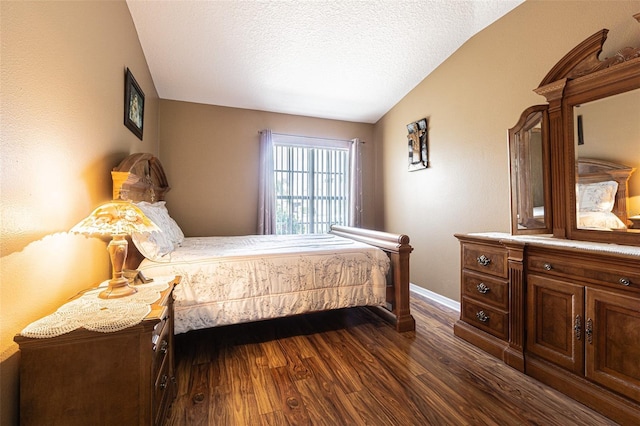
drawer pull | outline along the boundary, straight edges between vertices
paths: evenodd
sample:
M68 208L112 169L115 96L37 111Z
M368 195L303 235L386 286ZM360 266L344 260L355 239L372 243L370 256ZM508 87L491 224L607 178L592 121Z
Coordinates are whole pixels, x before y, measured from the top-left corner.
M546 263L546 262L543 264L543 268L547 271L549 271L553 269L552 265L550 263Z
M575 319L574 328L575 332L575 336L577 340L581 340L581 319L580 315L577 315Z
M168 350L168 344L167 340L163 340L160 345L159 352L163 354L166 354Z
M168 377L166 374L162 376L161 379L159 386L160 389L163 390L167 387Z
M482 282L477 285L477 291L482 294L485 294L490 291L490 288L483 283Z
M629 286L631 283L630 279L624 277L619 279L619 283L625 286Z
M476 313L476 318L480 321L484 323L488 321L489 321L490 317L486 315L484 311L480 311Z
M483 266L487 266L491 263L491 259L488 258L484 255L482 255L477 258L477 262L481 265Z
M588 343L591 344L593 343L593 323L591 318L589 318L586 323L585 332L587 339Z

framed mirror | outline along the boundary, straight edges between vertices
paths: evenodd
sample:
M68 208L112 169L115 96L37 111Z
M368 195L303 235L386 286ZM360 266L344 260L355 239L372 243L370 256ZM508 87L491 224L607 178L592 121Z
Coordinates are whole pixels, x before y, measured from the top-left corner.
M551 203L548 128L548 122L547 105L540 105L531 107L524 111L516 125L509 130L509 142L511 185L511 204L512 210L511 225L513 234L540 234L551 233Z
M626 47L603 61L599 57L609 30L603 29L585 40L564 56L546 75L535 92L547 99L548 105L531 107L525 111L517 125L509 131L512 195L512 230L513 234L550 233L557 238L640 246L640 169L640 138L640 48ZM531 144L537 123L541 119L542 162L535 160L539 147ZM542 188L544 198L537 197L541 187L535 176L541 162L543 171ZM634 17L640 21L640 13Z
M576 172L577 191L576 222L577 229L592 229L610 231L628 230L640 234L640 230L630 218L640 215L640 174L634 173L640 163L640 88L627 92L574 106L573 111L575 161L578 165Z
M633 60L607 69L607 73L602 72L602 80L597 79L593 82L577 80L567 85L566 106L565 113L567 120L565 140L569 149L568 159L574 165L570 170L576 191L568 191L568 234L570 238L593 241L599 241L635 245L640 245L640 230L631 218L640 215L640 174L635 173L640 164L640 62ZM584 84L590 85L589 90L580 90Z

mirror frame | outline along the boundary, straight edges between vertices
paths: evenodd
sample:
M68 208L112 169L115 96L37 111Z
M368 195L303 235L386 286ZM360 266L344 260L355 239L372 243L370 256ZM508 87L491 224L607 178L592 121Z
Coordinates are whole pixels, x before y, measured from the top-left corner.
M590 37L577 46L555 65L543 80L535 92L545 97L549 103L549 136L551 156L552 227L554 237L597 242L602 242L640 246L640 232L605 231L582 229L577 228L575 187L576 183L576 169L574 138L573 106L640 88L640 48L625 48L612 57L601 61L598 57L607 36L608 30L603 29ZM640 14L633 16L640 21Z
M537 105L528 108L522 113L516 125L509 130L509 154L511 185L511 226L513 235L548 234L552 233L552 213L551 190L549 136L548 133L549 126L548 121L548 105ZM545 215L544 216L544 226L536 228L518 228L518 218L521 211L521 193L519 185L520 179L516 176L528 175L528 171L523 171L518 169L517 165L520 161L517 157L521 151L516 145L520 140L518 135L523 131L527 131L530 126L530 116L537 113L541 114L542 161L543 165L542 175L543 181L543 191Z

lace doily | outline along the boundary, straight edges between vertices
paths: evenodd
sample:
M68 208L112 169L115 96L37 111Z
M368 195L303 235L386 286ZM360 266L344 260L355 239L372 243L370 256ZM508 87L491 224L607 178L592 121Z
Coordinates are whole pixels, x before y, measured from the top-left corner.
M71 301L60 307L57 311L30 324L21 331L20 335L31 338L46 338L55 337L70 332L79 328L84 328L88 330L106 333L122 330L140 323L151 311L151 304L158 300L161 292L168 288L168 280L161 281L136 286L137 293L125 297L113 299L101 299L97 295L105 289L101 287L88 291L78 298Z

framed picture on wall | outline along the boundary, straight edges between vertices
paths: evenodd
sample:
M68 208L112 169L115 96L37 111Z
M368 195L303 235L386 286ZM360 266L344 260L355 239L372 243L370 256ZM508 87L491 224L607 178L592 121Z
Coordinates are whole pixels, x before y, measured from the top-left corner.
M427 119L425 118L415 122L411 123L407 125L408 153L408 157L409 161L408 170L413 171L423 169L428 167L427 127Z
M128 128L141 140L143 139L144 109L144 104L145 96L130 70L127 67L125 78L125 89L124 112L124 125Z

